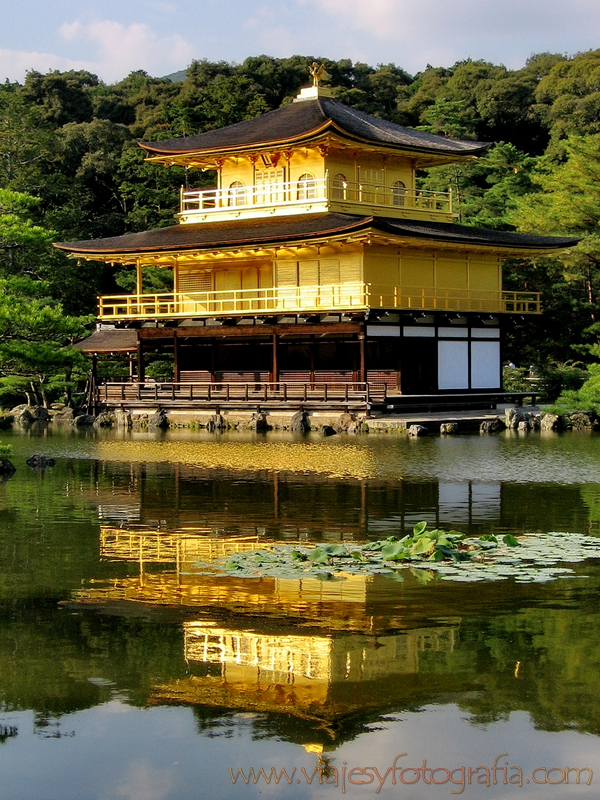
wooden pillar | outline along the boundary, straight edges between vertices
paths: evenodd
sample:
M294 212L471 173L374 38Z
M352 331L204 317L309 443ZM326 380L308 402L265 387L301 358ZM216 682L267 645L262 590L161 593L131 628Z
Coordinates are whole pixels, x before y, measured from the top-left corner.
M174 313L179 314L181 310L181 299L179 295L179 270L178 259L175 255L172 262L173 291L173 305Z
M272 336L272 370L271 379L273 383L277 383L279 380L278 355L278 337L275 332Z
M359 358L360 358L359 379L359 383L366 383L367 375L366 369L365 334L364 332L358 334L359 348L360 353Z
M174 354L174 375L173 379L175 383L180 381L180 375L179 356L180 340L176 333L178 331L174 330L174 338L173 342Z
M215 380L215 340L213 337L210 341L211 351L211 379L214 384Z
M137 372L138 382L143 383L145 380L145 368L143 348L143 340L140 338L138 338L137 347Z
M315 337L311 334L310 341L309 349L310 365L310 379L313 383L315 379Z
M179 275L178 258L174 256L173 261L173 290L176 295L179 291Z
M136 294L139 295L143 294L143 279L141 259L136 259Z

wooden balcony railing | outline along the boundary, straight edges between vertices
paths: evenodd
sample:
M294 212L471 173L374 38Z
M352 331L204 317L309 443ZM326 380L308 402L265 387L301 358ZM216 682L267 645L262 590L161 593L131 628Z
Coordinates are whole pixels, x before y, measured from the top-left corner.
M327 198L327 179L312 179L307 181L291 182L284 182L218 189L214 188L203 190L187 190L181 189L180 200L180 208L182 213L197 211L204 213L230 208L241 209L248 206L270 206L282 204L304 203Z
M200 318L224 316L247 316L269 314L363 310L372 309L467 312L536 314L541 313L540 294L533 292L513 292L393 286L380 286L357 282L320 286L289 286L258 289L242 289L206 292L106 296L99 298L99 316L100 320L180 318Z
M276 407L312 405L332 406L346 408L364 408L371 402L383 402L387 390L386 383L335 382L250 382L169 382L105 383L98 386L98 400L108 405L131 403L145 405L172 407L217 406L221 407L250 406Z
M360 309L368 309L367 290L365 283L355 283L315 286L297 286L256 289L242 289L207 292L113 296L99 298L99 315L101 319L127 318L132 319L171 317L207 317L229 315L244 315L291 312Z
M408 208L435 212L452 213L452 193L387 186L376 184L347 181L336 181L328 177L322 179L231 187L200 190L186 190L182 187L180 195L180 211L184 214L199 212L203 214L226 210L241 211L245 208L253 208L296 205L327 200L380 206L394 209Z

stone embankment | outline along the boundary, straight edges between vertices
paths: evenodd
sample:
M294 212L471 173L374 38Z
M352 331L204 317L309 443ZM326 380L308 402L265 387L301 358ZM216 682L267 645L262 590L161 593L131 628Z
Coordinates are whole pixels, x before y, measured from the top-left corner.
M289 411L270 412L234 411L221 413L162 409L151 412L142 409L106 411L94 416L60 404L55 404L49 408L21 405L0 416L0 429L14 425L22 427L49 423L79 427L112 428L124 430L156 430L174 428L203 429L210 431L234 430L263 432L277 430L305 433L312 431L327 436L343 433L353 434L374 433L401 433L414 438L431 434L439 434L445 436L478 431L482 434L492 434L508 429L525 433L532 430L559 431L567 429L580 430L600 430L600 419L595 414L578 412L566 418L558 415L544 412L536 408L508 407L497 412L480 412L409 414L402 416L370 416L360 413Z

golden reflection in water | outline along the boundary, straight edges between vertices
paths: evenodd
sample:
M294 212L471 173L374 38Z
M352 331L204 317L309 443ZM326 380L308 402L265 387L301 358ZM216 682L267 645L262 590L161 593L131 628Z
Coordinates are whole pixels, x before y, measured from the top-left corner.
M403 628L402 612L404 606L398 593L398 585L384 576L348 574L341 580L320 580L314 577L296 578L263 577L245 578L228 575L204 574L197 563L199 559L205 562L241 551L250 551L266 544L263 540L258 546L256 537L242 536L220 537L102 526L100 537L100 556L110 561L125 561L139 564L138 576L110 579L100 585L95 583L74 592L73 599L84 604L107 604L115 602L127 602L164 607L219 609L265 616L300 615L307 625L334 630L374 631L379 625ZM172 568L155 571L158 565ZM376 605L377 616L372 615Z
M418 654L427 650L452 652L454 648L454 628L423 628L390 635L362 635L348 634L311 636L294 634L265 634L218 627L201 621L184 622L184 643L186 660L209 664L220 664L230 669L244 668L253 680L299 685L316 680L325 682L373 680L391 674L412 674L418 672Z
M179 572L185 566L190 570L197 561L211 561L229 556L235 553L252 551L266 545L257 535L245 535L229 537L218 537L206 535L212 531L209 527L205 529L193 528L193 533L182 531L171 532L151 531L138 531L134 529L109 526L101 526L100 535L100 555L107 560L140 562L142 571L146 563L177 564Z
M337 477L367 478L379 474L376 455L366 448L349 443L345 440L331 444L287 441L236 442L208 441L122 441L102 440L97 443L97 456L104 461L158 463L162 462L181 463L206 468L258 471L262 470L322 473Z
M427 681L419 676L421 655L433 651L443 656L455 650L460 619L447 618L438 627L408 627L398 586L382 576L350 575L343 580L321 581L314 578L288 579L269 577L252 579L200 574L194 564L199 557L204 561L257 547L255 537L213 537L197 531L168 532L101 527L101 556L107 559L139 563L139 576L115 579L75 591L72 599L82 605L111 607L126 602L166 609L181 608L186 617L182 623L184 657L193 674L163 681L152 688L149 704L182 703L256 712L281 712L310 721L331 744L337 740L340 720L366 709L381 709L389 700L390 684L402 695L411 692L411 681ZM328 746L311 738L302 745L315 754Z
M385 620L375 619L368 608L371 603L385 604L385 598L392 598L389 582L378 580L378 576L349 576L343 581L321 581L314 578L288 579L269 577L251 579L225 576L195 575L174 571L144 572L138 576L110 580L107 585L83 588L74 592L73 600L86 604L108 604L122 601L160 607L200 608L216 611L225 610L231 612L269 617L301 617L305 625L333 630L373 631L379 626L393 625L401 628L405 626L397 596L393 610L385 614Z
M450 653L455 649L457 629L453 627L416 629L388 635L350 634L313 635L265 633L222 627L201 621L184 622L184 644L186 661L219 666L217 674L176 679L154 687L151 701L215 705L259 711L281 711L283 705L288 713L322 718L351 713L375 702L377 693L369 699L357 688L357 684L374 686L395 676L417 675L420 655L427 651Z

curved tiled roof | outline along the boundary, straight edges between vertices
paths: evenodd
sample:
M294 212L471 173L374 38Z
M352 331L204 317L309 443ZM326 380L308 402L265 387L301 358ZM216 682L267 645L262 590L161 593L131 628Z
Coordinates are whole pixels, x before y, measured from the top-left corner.
M578 238L553 237L469 227L450 223L428 222L336 213L319 214L203 223L180 224L154 230L95 240L55 243L55 247L75 254L103 256L140 253L197 251L248 245L265 246L282 242L307 241L324 237L355 233L368 229L411 239L423 239L433 242L500 248L511 250L552 251L576 245Z
M176 155L238 149L251 146L297 142L331 129L349 138L383 146L407 149L420 152L459 155L478 155L489 147L489 143L452 139L408 128L370 115L329 98L320 98L290 104L255 118L193 136L158 142L141 142L140 146L156 155Z
M128 353L135 352L137 348L137 331L130 329L106 329L95 331L85 339L76 343L74 347L86 353Z

